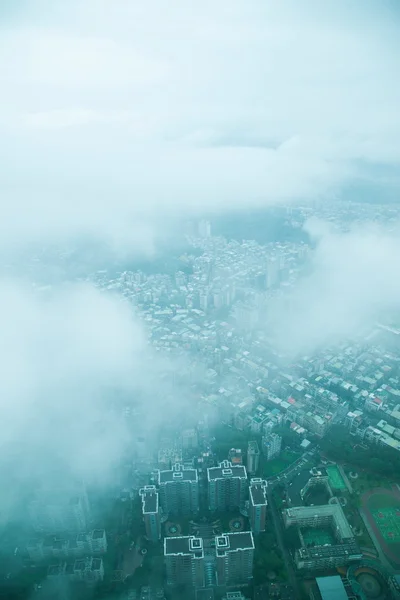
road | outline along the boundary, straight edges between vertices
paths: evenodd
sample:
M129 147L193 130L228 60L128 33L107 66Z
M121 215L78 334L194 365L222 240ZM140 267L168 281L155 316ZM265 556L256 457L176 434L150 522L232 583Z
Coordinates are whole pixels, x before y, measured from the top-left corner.
M282 524L279 513L275 505L272 495L272 488L267 486L267 495L268 499L269 515L274 526L276 534L276 538L285 564L290 584L294 591L294 598L299 598L301 597L300 593L298 580L297 580L293 564L290 554L285 545L282 528Z
M301 469L302 469L307 462L312 458L316 451L315 449L306 452L293 463L286 468L285 470L281 471L278 475L272 476L266 479L269 487L274 487L280 481L284 481L291 478L293 476Z

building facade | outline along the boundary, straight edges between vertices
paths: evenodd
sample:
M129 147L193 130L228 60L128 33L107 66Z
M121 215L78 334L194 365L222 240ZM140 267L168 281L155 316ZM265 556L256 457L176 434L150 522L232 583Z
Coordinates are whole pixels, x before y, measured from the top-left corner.
M157 476L160 503L163 511L166 515L176 515L180 514L185 516L197 513L199 509L199 488L198 475L196 469L185 469L182 464L175 464L170 470L158 471Z
M271 460L279 456L281 451L282 439L278 434L270 433L262 437L262 445L263 453L267 460Z
M250 480L249 495L249 518L252 530L255 535L257 535L265 530L267 514L267 507L268 503L267 498L267 482L259 478L254 478Z
M223 586L249 583L252 578L254 551L254 542L253 535L251 531L246 532L228 533L217 536L215 540L216 558L216 571L217 585Z
M243 507L246 500L248 485L246 468L242 465L237 465L233 466L229 461L225 460L217 467L207 468L208 492L209 509L212 511L220 510L218 511L230 510Z
M145 526L147 539L152 542L156 542L160 540L161 536L161 510L159 504L159 495L155 485L148 485L138 491L142 499L142 513Z
M178 536L176 537L166 537L164 540L164 559L166 570L167 584L173 587L177 586L204 587L205 583L204 555L203 540L194 536Z
M260 456L260 452L257 441L248 441L247 458L247 470L249 474L253 475L257 473L259 468Z

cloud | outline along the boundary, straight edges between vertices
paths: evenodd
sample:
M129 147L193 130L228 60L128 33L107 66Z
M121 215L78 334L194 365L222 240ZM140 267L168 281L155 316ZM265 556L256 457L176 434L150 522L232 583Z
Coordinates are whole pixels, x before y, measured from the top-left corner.
M180 0L172 5L160 0L140 2L92 0L70 2L34 0L7 9L2 30L0 125L3 141L1 155L2 200L0 214L2 243L23 243L29 238L79 235L87 231L107 240L114 237L115 228L136 220L151 227L155 215L179 215L210 208L219 211L263 205L274 202L326 196L360 175L359 162L399 165L398 139L400 132L398 66L397 10L388 3L358 2L326 2L262 1L206 2L196 6Z
M148 344L146 331L135 316L130 305L116 295L101 292L87 285L72 285L54 289L38 290L18 280L0 282L0 329L2 333L0 393L0 443L3 450L0 465L0 476L5 493L0 504L0 511L20 497L22 487L42 481L53 482L55 473L62 472L64 480L83 477L86 481L104 484L113 482L113 469L126 457L133 459L137 435L148 436L148 444L160 424L177 415L182 402L187 401L187 390L181 380L179 389L173 389L169 373L183 366L163 357L156 357ZM126 416L125 407L130 407L131 416Z
M317 244L312 260L312 272L301 281L293 294L287 299L287 303L275 308L273 315L276 339L281 347L290 354L307 353L353 337L366 328L371 327L383 316L400 309L400 282L396 274L400 258L400 242L398 225L394 225L391 232L385 227L372 224L355 226L346 232L333 231L330 224L313 219L305 226Z

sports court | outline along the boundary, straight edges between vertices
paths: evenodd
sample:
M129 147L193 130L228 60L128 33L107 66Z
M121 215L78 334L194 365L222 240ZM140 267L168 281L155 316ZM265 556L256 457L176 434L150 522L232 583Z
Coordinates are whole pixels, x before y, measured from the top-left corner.
M339 490L346 490L347 487L339 470L337 466L333 465L328 465L326 469L328 475L329 483L332 489Z
M327 544L331 545L335 543L334 537L330 531L326 529L312 528L301 531L303 538L305 546L322 546Z
M396 507L390 507L382 508L371 511L372 516L384 539L388 543L400 543L400 506Z

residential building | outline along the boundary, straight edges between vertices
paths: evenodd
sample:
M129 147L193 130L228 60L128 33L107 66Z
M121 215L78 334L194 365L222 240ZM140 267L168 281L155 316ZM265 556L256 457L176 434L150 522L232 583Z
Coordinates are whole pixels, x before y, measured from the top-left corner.
M203 540L194 536L178 536L176 537L166 537L164 540L164 559L166 568L167 584L171 586L182 586L204 587L205 581L204 558Z
M48 533L69 532L80 532L88 530L90 515L90 510L86 491L82 486L73 490L59 489L46 489L38 490L28 506L28 512L33 529L38 532Z
M278 457L281 451L282 437L275 433L271 433L262 437L262 446L263 452L265 456L268 461Z
M256 474L258 472L260 459L260 452L257 441L248 441L247 458L247 472L252 475Z
M242 465L233 466L229 461L226 460L221 462L218 467L212 467L207 469L209 509L213 511L219 510L222 511L243 507L246 499L248 485L246 468Z
M227 533L216 537L215 541L216 557L216 572L218 585L225 585L246 584L251 580L252 576L254 553L254 541L252 531L245 532Z
M194 449L198 447L198 434L196 429L194 428L190 428L182 431L181 438L182 436L182 448L187 450L188 449Z
M159 502L159 495L155 485L148 485L138 491L142 499L142 513L146 531L146 536L149 541L156 542L160 540L161 536L161 518Z
M160 503L164 513L168 515L188 515L197 513L199 508L199 492L198 475L196 469L185 469L182 464L175 464L170 470L157 471L157 481L159 489L159 493Z
M231 448L228 454L228 459L232 464L233 465L242 465L243 463L243 458L242 451L243 450L239 449Z
M252 530L255 535L257 535L261 532L265 531L267 512L267 482L259 478L254 478L250 480L249 495L249 518Z
M85 557L87 558L78 559L71 563L61 562L49 566L47 575L50 579L55 578L59 580L66 579L74 581L89 583L95 583L103 580L104 576L104 568L103 561L101 558Z

